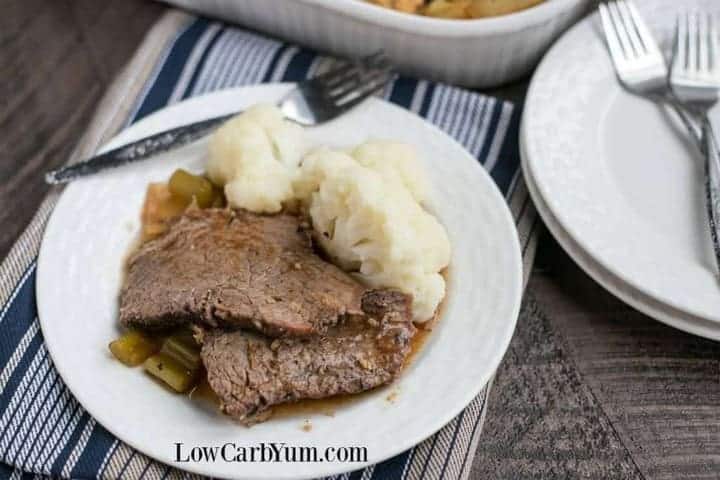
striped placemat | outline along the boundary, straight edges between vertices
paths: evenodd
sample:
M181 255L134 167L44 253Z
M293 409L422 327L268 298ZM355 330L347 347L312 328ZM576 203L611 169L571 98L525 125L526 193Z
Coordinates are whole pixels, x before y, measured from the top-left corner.
M0 366L0 475L11 477L48 476L71 478L184 478L192 475L152 460L112 436L88 414L74 398L54 368L39 328L35 303L35 262L45 223L61 192L56 188L44 200L34 218L0 266ZM259 34L172 10L153 27L131 62L118 77L99 106L92 123L74 151L71 162L92 154L120 129L161 108L187 98L223 88L266 82L295 82L331 65L333 60L297 46L271 39ZM431 121L463 144L487 169L506 196L518 226L527 273L534 254L538 221L519 169L518 139L519 111L510 104L474 92L402 76L381 94L389 101L406 108ZM357 479L463 479L468 473L479 442L489 386L441 431L415 447L383 463L337 477Z

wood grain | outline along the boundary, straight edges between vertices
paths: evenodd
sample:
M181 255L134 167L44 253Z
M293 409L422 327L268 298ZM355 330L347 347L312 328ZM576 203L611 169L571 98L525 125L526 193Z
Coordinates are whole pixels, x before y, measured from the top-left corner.
M570 264L558 279L558 283L539 281L534 284L534 293L552 317L554 326L561 332L578 372L585 378L585 383L603 406L603 410L646 478L658 479L695 478L720 478L720 344L677 331L629 308L605 292L591 280L577 282L581 274ZM572 275L576 296L569 295L559 287L570 280ZM604 306L598 309L597 297L605 299Z
M87 123L97 103L114 75L130 57L145 33L166 7L157 3L138 0L24 0L2 2L3 13L0 17L0 63L3 67L0 85L0 204L7 208L0 209L0 259L5 256L16 238L29 221L47 189L41 177L46 170L64 163Z
M720 479L720 344L672 329L628 307L605 291L579 269L549 236L541 240L535 271L531 279L516 333L499 371L492 393L485 428L471 478L571 478Z

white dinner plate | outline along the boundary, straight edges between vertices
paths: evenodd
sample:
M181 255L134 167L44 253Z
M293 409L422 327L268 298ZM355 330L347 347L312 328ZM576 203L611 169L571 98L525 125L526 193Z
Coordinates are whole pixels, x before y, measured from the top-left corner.
M710 338L720 339L720 288L707 225L703 186L703 162L674 118L650 102L627 93L618 84L603 40L598 15L592 15L576 25L557 42L543 60L532 80L525 106L521 137L521 150L524 169L531 193L543 218L560 243L591 276L619 297L640 310L675 327ZM675 15L680 7L675 0L638 1L641 12L665 47L671 44ZM684 2L682 8L695 6L720 13L720 3L708 1ZM710 115L717 122L720 112L716 107Z
M372 137L398 139L415 145L435 187L430 206L448 230L453 249L446 302L440 321L417 356L393 385L376 391L357 402L339 408L333 417L317 414L274 419L247 429L181 395L173 395L151 381L141 370L124 367L110 356L106 344L119 335L117 304L124 258L138 235L140 207L148 182L164 181L179 166L202 172L207 141L139 163L76 181L67 187L48 222L38 261L37 302L44 339L60 375L83 406L114 435L144 453L174 466L210 476L241 478L292 478L317 477L363 467L365 463L254 463L236 464L225 462L175 463L176 442L185 443L185 447L222 445L228 442L246 446L279 441L291 446L362 446L367 448L367 463L376 463L401 452L433 434L454 417L478 394L498 365L513 333L521 299L521 257L514 222L501 194L479 163L456 142L417 116L375 98L334 122L308 130L313 143L348 147ZM290 86L270 85L223 91L179 103L156 113L128 128L107 145L107 149L166 128L241 109L258 101L277 101ZM309 432L301 428L307 417L313 425Z

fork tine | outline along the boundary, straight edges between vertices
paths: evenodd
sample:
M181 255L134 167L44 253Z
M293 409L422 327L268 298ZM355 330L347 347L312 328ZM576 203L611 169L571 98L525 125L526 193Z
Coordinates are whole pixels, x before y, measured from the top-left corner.
M676 27L674 51L672 66L672 71L682 72L686 70L688 65L687 52L687 22L686 15L681 13L677 15L676 22Z
M379 75L385 75L389 74L389 69L374 69L361 72L358 75L348 78L343 82L335 86L328 91L329 96L334 99L338 99L351 91L360 88L361 86Z
M618 69L619 69L618 65L622 65L625 60L625 55L616 33L615 27L612 21L608 7L603 2L599 6L601 20L607 44L613 61Z
M687 64L687 69L693 72L697 72L698 66L698 39L697 16L686 12L687 38L687 55L688 59Z
M636 55L632 47L626 30L621 18L616 2L608 2L608 8L612 21L615 27L615 31L623 50L625 53L625 57L629 59L634 58Z
M710 43L710 50L709 54L710 60L710 68L711 72L715 72L720 66L720 32L718 28L718 20L716 15L708 14Z
M314 80L325 82L329 81L338 76L345 74L353 69L357 68L357 63L350 61L345 61L327 71L313 77L313 81Z
M373 86L379 82L386 83L391 74L390 70L374 70L363 76L355 79L353 82L349 82L342 91L336 92L331 98L336 105L343 105L352 100L359 95L363 95L366 90L374 90Z
M632 19L634 25L647 52L652 54L656 54L662 57L660 49L652 33L640 14L635 5L631 0L627 0L625 3Z
M646 53L646 48L639 35L635 20L631 13L627 4L624 0L617 0L615 3L626 33L629 39L629 41L636 55L640 55Z
M383 77L379 77L374 81L364 85L356 91L342 99L342 103L338 107L343 111L347 111L360 103L369 97L385 88L388 83L393 79L394 75L391 71L389 74Z
M698 67L701 72L709 72L710 60L709 37L709 15L702 15L698 13L697 15L698 29L698 41L699 45L698 60Z
M328 84L335 83L348 75L351 75L363 68L368 68L378 66L389 65L389 59L383 51L379 50L365 57L352 61L343 62L336 67L313 78Z
M357 64L352 64L349 68L345 68L333 74L326 77L320 79L323 83L328 89L332 89L341 84L349 79L355 78L359 75L361 75L364 69L361 65Z

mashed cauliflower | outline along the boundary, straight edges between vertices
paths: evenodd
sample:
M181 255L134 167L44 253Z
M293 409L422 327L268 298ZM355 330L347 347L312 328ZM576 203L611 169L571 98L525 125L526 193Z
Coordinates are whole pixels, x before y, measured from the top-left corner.
M281 210L283 202L290 200L293 196L292 184L297 172L297 168L305 148L304 132L300 126L284 119L279 109L271 105L261 104L252 107L227 122L214 133L210 140L207 170L208 175L213 182L224 187L226 198L231 206L264 213L275 213Z
M257 105L227 122L211 137L208 175L213 182L223 186L230 206L263 213L274 213L281 210L285 202L297 200L308 210L320 244L339 266L353 273L370 286L395 288L413 295L414 322L430 320L445 294L445 280L439 272L449 264L450 244L443 226L421 206L428 196L429 184L413 149L406 144L390 141L368 141L346 152L320 148L304 157L305 141L303 129L285 119L275 106Z
M297 197L307 205L320 244L339 266L356 272L359 279L372 286L393 287L413 295L414 321L419 322L430 320L445 294L445 280L439 272L449 264L450 246L446 232L440 223L422 207L418 200L427 194L427 182L411 148L392 142L371 142L360 146L350 153L322 149L309 154L304 160L295 185ZM394 151L403 153L396 156L387 153Z

